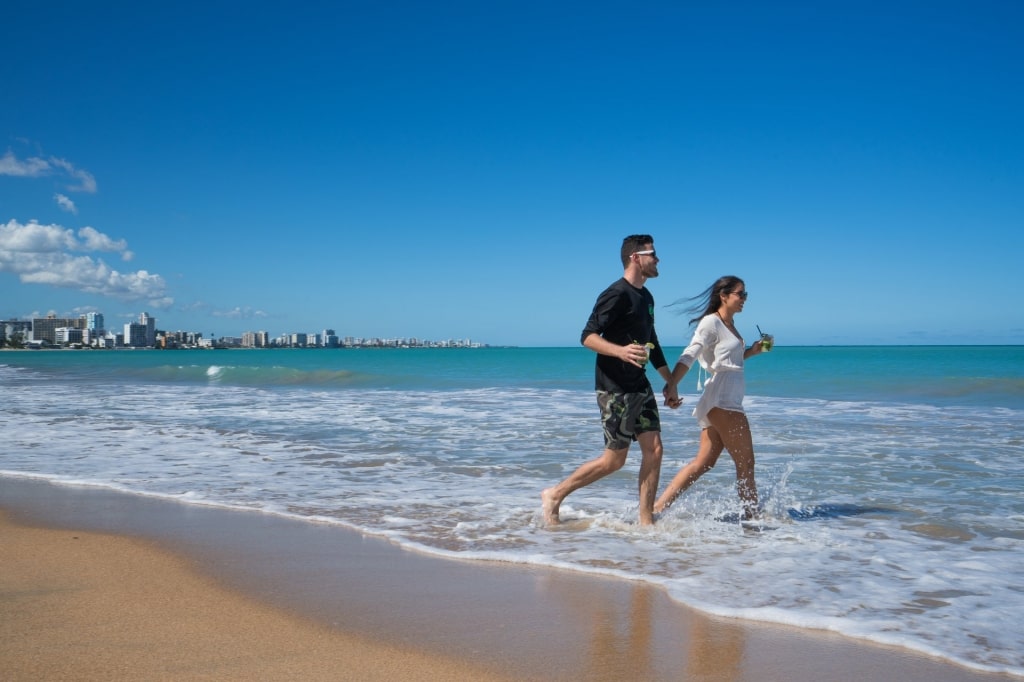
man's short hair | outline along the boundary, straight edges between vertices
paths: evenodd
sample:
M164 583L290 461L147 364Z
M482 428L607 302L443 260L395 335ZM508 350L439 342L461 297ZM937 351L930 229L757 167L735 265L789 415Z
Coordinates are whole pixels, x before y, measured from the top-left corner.
M649 244L653 244L654 240L651 235L643 234L635 234L626 237L623 241L621 251L621 260L624 268L628 265L631 255L638 251L644 250L643 247Z

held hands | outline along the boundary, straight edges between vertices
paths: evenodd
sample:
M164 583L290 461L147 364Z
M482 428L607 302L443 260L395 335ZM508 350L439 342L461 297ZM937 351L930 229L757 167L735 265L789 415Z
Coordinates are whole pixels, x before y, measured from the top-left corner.
M665 405L672 409L678 409L683 403L683 399L678 396L678 387L674 384L666 384L663 390L663 395L665 399Z

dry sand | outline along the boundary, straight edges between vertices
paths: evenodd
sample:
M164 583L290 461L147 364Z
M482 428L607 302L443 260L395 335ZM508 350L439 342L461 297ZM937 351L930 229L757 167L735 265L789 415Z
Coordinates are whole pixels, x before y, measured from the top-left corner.
M341 529L253 513L194 507L163 501L21 479L0 478L0 506L8 512L0 520L0 669L3 680L541 680L653 680L751 681L896 680L903 682L976 682L1019 678L979 673L911 652L854 641L830 634L706 617L676 604L654 587L551 570L439 559L404 551L384 541Z
M0 525L2 568L0 575L0 675L6 681L90 680L498 680L503 678L454 659L405 649L342 632L246 598L197 573L187 561L140 540L103 534L16 526L5 518Z

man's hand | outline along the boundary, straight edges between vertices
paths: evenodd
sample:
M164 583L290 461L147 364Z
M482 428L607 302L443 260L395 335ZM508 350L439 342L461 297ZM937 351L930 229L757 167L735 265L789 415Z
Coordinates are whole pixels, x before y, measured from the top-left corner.
M648 350L644 345L637 343L633 343L620 347L619 359L639 367L643 368L646 364L648 360Z
M677 386L673 384L666 384L663 390L663 395L665 399L665 405L672 409L678 409L683 403L683 399L679 397Z

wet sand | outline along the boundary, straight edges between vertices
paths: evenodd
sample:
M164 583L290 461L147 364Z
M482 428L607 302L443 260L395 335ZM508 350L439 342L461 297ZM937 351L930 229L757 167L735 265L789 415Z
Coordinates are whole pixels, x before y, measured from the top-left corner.
M655 587L549 569L442 559L400 549L386 541L334 526L306 523L262 514L195 506L83 487L57 486L30 479L0 478L0 655L5 680L75 679L276 680L648 680L765 681L876 680L972 682L1020 679L981 673L910 652L856 641L828 633L708 617L677 604Z

